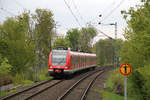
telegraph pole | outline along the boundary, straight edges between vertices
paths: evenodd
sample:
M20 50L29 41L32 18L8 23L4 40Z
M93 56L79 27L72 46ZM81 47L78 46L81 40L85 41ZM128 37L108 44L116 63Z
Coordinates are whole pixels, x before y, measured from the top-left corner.
M117 22L115 22L114 26L115 24L115 57L114 61L115 59L115 63L114 67L117 68L117 63L118 65L117 58Z
M104 25L114 25L115 27L115 38L113 40L115 41L114 52L114 68L117 68L118 61L117 60L117 22L113 23L107 24ZM109 38L111 38L109 36L105 35L106 36ZM102 24L100 21L99 24ZM103 15L98 16L101 17Z
M39 65L40 60L39 57L39 51L40 53L39 49L38 36L38 24L36 24L35 29L36 27L35 32L34 38L35 40L35 50L36 60L36 64L34 69L35 71L35 81L38 81L37 77Z

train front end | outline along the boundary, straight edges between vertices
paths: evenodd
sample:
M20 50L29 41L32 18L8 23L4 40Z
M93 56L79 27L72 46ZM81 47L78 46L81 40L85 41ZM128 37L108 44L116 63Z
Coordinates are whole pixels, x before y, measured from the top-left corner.
M52 52L50 52L49 59L49 64L48 69L49 73L51 76L55 76L59 75L70 74L66 72L69 72L70 66L71 68L70 63L70 54L68 50L52 50Z

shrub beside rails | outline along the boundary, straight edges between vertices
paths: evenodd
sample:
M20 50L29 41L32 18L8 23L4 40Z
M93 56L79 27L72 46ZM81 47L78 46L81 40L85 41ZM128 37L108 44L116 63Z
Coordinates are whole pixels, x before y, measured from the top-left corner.
M11 84L12 82L12 76L8 75L0 75L0 87L4 85Z

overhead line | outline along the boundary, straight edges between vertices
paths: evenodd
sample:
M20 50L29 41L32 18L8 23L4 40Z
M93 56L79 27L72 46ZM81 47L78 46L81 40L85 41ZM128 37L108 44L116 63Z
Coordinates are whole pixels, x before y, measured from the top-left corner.
M102 31L98 29L97 29L99 32L110 39L114 39L113 38Z
M0 10L4 11L8 13L13 16L14 16L16 15L11 12L3 8L0 8Z
M14 0L18 6L22 7L24 10L25 7L16 0Z
M69 5L66 1L67 0L64 0L65 3L71 13L75 19L77 23L78 23L80 27L82 27L78 19L73 12L70 6Z
M121 0L121 2L113 9L109 12L105 18L101 20L101 22L107 19L114 11L122 5L125 0Z
M81 21L82 19L86 24L86 21L85 21L83 16L81 14L77 6L74 1L75 0L72 0L73 5L77 12L80 17Z

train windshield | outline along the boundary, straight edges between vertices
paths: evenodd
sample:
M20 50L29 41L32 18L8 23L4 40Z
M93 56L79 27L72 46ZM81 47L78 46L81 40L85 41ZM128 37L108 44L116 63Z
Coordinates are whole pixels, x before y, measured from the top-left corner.
M67 51L63 50L53 50L52 53L52 65L57 66L62 66L66 64L67 55Z

